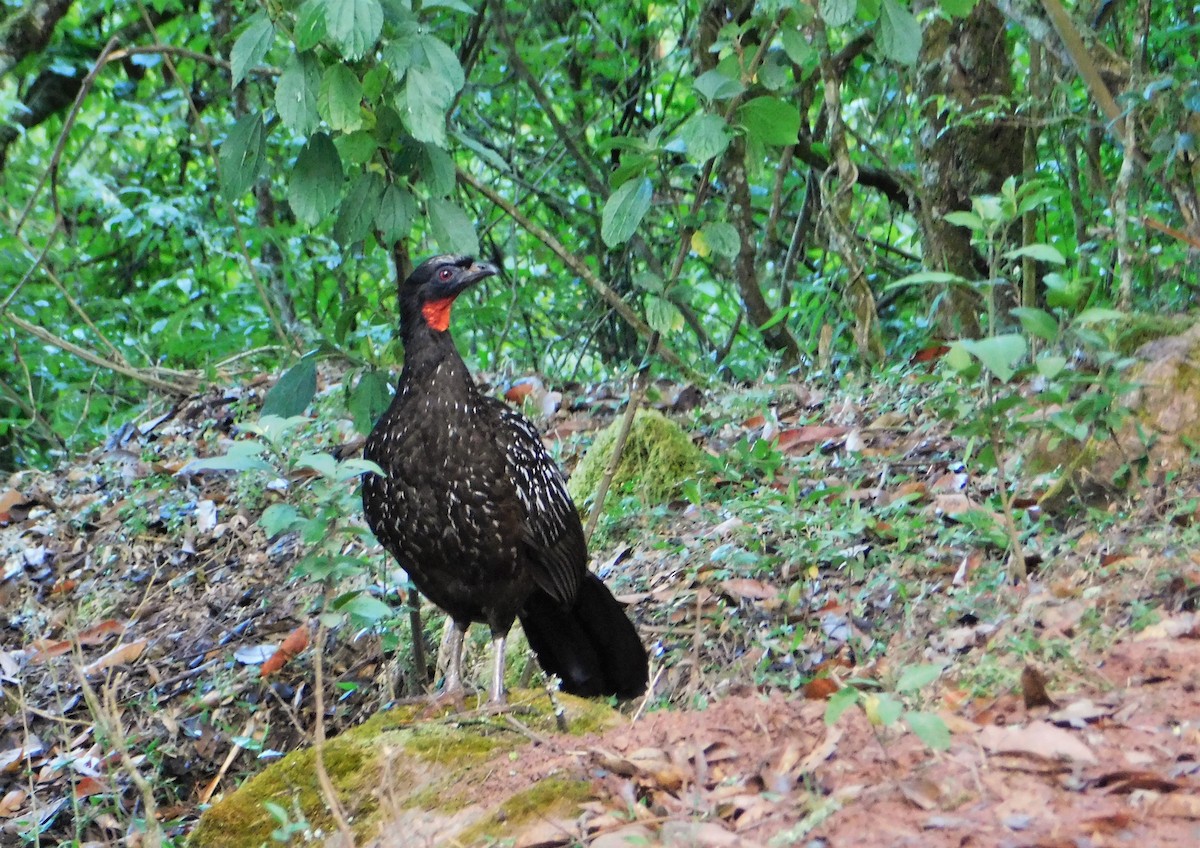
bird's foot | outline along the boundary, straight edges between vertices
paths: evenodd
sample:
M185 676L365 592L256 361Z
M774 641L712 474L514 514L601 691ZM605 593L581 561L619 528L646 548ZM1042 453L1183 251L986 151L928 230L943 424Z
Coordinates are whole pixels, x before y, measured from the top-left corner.
M466 711L466 694L464 688L460 686L441 691L428 697L426 707L418 714L418 718L423 720L441 716L450 713L462 713Z

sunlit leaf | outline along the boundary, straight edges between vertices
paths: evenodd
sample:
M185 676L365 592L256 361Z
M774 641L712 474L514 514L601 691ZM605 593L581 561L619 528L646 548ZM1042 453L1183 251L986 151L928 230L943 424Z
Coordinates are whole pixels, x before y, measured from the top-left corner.
M1066 263L1065 257L1053 246L1046 244L1032 244L1009 251L1004 254L1005 258L1012 260L1028 257L1038 261L1061 265Z
M939 678L943 670L941 666L932 664L924 664L905 667L896 683L895 688L897 692L901 693L917 691L928 686Z
M378 40L382 29L383 19L383 11L379 0L325 0L325 18L328 35L335 43L344 57L351 60L360 59Z
M632 236L651 205L653 190L650 178L642 177L625 182L609 197L603 209L601 223L601 237L605 244L611 248L628 241Z
M784 146L796 144L800 125L800 115L796 106L775 96L763 96L751 100L739 107L737 113L738 121L746 130L751 139L770 145Z
M943 719L938 715L931 713L910 711L904 714L904 720L916 736L928 747L932 750L945 750L949 748L951 743L951 735L948 727Z
M819 0L818 9L821 17L828 26L835 27L841 27L853 21L857 6L856 0Z
M363 122L361 110L362 89L360 80L350 68L341 64L335 64L326 69L321 81L318 98L320 111L333 130L344 132L351 132L360 128Z
M876 43L884 56L900 64L909 65L915 64L918 60L922 41L920 26L912 13L894 0L882 0L879 19L879 29Z
M265 13L258 13L252 17L250 23L234 43L230 53L230 64L232 76L232 83L234 88L244 79L251 68L260 63L272 45L275 35L275 30L271 21Z
M1024 337L1018 334L1006 334L978 340L961 340L959 343L1003 383L1007 383L1015 372L1015 364L1027 353L1028 345Z
M710 222L702 227L700 231L704 234L705 240L712 252L729 259L735 258L741 250L741 241L736 228L727 222Z
M697 92L710 101L721 100L736 96L745 90L745 86L739 81L728 76L715 68L697 77L693 84Z
M727 148L730 141L730 134L727 124L720 116L707 113L700 113L688 119L679 129L678 137L683 143L686 154L692 161L703 162L721 155Z
M446 147L445 111L447 106L437 92L443 88L429 69L414 66L409 69L403 88L397 99L397 107L405 127L416 140L431 143L441 147Z
M1058 338L1060 331L1059 323L1052 315L1041 309L1030 307L1016 307L1011 310L1012 314L1020 320L1022 325L1027 332L1044 340L1052 342Z

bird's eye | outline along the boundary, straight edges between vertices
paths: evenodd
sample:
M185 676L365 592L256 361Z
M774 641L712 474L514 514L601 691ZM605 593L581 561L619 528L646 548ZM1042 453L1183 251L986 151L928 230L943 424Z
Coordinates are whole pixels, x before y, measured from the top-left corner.
M453 270L449 268L442 268L438 273L439 280L444 281L449 281L453 276Z

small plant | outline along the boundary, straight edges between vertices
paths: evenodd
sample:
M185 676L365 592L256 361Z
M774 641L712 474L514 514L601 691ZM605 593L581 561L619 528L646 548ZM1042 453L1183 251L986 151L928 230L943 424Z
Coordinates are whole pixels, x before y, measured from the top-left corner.
M829 698L824 719L826 724L832 726L846 710L853 706L860 707L873 727L892 727L902 720L931 750L946 750L950 744L950 734L945 722L934 713L909 709L903 696L913 697L921 689L934 682L943 670L934 664L904 667L895 685L894 693L885 691L874 681L857 679L849 681Z
M263 415L257 422L242 425L240 430L256 438L235 441L226 455L194 461L189 469L239 471L264 491L284 487L282 481L306 477L309 483L286 502L272 503L262 513L258 522L271 539L294 533L304 550L295 567L294 574L323 583L328 591L372 572L368 558L348 551L362 550L373 545L373 538L364 524L350 519L361 511L356 481L363 473L380 472L375 463L362 459L337 460L327 452L300 452L301 430L311 423L307 417ZM354 588L330 599L327 612L348 617L354 627L376 627L396 617L390 605L366 591Z

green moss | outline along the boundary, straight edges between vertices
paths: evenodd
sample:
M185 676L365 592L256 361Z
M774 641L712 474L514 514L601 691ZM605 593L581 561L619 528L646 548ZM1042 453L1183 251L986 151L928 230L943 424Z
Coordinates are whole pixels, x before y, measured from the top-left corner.
M316 777L315 754L313 748L293 752L244 784L235 792L205 813L189 840L190 848L256 846L270 842L271 832L279 825L264 807L264 801L271 801L289 809L295 807L302 810L312 827L328 829L332 825ZM369 820L377 805L376 797L369 791L379 780L379 765L362 743L347 736L327 742L324 751L324 766L339 797L350 815L359 820Z
M494 814L486 817L461 833L458 840L460 844L471 845L496 836L501 831L512 833L528 822L557 815L569 815L574 812L577 805L592 798L593 794L587 781L551 777L540 781L529 789L514 795L500 805Z
M1123 355L1131 355L1147 342L1166 337L1181 334L1195 324L1195 316L1136 313L1132 313L1126 315L1114 324L1115 338L1114 348Z
M622 490L627 486L649 505L665 502L679 495L684 481L695 474L701 466L702 453L692 442L688 434L672 421L656 411L642 410L637 413L611 485L612 490ZM577 467L568 484L569 492L578 504L590 504L611 461L613 447L621 424L619 419L600 433Z
M512 728L507 717L467 715L427 721L418 720L427 705L423 703L383 712L325 744L323 762L357 836L367 843L379 827L380 797L388 798L388 807L417 808L450 827L462 826L453 818L477 802L476 787L488 779L498 760L528 745L527 737ZM252 848L271 843L271 833L278 825L263 806L269 800L304 817L311 826L328 832L334 827L316 777L315 753L310 749L289 754L206 811L189 840L189 848ZM480 816L484 823L473 840L497 833L497 822L519 821L559 799L571 805L587 787L571 780L546 781ZM611 725L620 716L603 702L559 695L573 735L589 733ZM517 718L536 733L550 735L559 733L549 701L543 692L527 690L510 693L510 703L522 710Z

